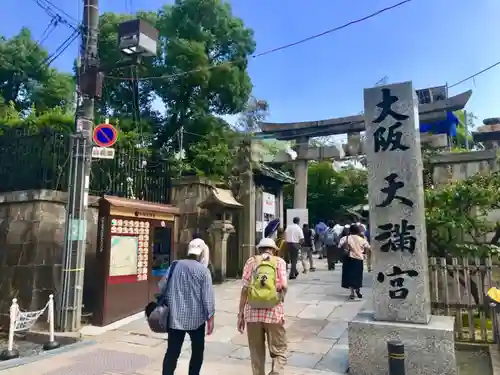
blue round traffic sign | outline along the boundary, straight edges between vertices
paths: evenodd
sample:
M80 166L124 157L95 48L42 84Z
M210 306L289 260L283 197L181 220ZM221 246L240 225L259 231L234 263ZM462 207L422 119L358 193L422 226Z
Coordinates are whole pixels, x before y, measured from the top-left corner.
M93 140L96 145L100 147L109 147L113 146L116 142L118 137L118 133L115 127L110 124L100 124L95 127L93 131Z

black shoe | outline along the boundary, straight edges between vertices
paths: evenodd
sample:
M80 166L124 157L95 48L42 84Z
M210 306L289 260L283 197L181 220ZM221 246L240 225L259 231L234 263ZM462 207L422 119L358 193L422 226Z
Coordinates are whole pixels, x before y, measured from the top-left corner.
M356 298L355 295L350 295L349 298L350 300L354 300Z
M359 290L354 291L356 292L356 296L360 299L363 297L360 291L361 290Z
M294 276L289 276L289 280L293 280L297 278Z

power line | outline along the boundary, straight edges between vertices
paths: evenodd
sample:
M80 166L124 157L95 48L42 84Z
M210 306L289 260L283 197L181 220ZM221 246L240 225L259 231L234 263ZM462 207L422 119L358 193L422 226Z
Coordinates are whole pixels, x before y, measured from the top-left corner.
M495 67L500 65L500 61L499 61L495 63L482 70L477 72L472 75L457 82L453 84L448 86L448 89L459 85L482 74L494 68Z
M65 16L68 20L68 18L77 24L78 24L78 20L74 17L66 12L61 8L53 3L52 1L48 0L36 0L38 4L39 3L46 3L46 6L50 7L54 9Z
M36 43L36 45L41 46L47 39L51 34L57 27L60 21L60 16L56 16L51 19L51 20L44 31L43 32L41 36Z
M58 7L54 5L54 4L47 0L33 0L33 2L39 6L49 17L54 18L58 18L59 22L69 27L74 30L79 30L79 23L75 19Z
M176 73L168 75L144 77L140 78L140 80L162 79L167 79L176 78L203 71L211 70L217 68L247 61L249 58L252 59L260 57L284 50L313 40L362 22L378 16L384 13L393 10L414 0L404 0L396 4L381 9L364 17L357 19L351 21L336 27L332 28L320 33L312 35L294 42L259 53L251 55L248 59L247 57L239 59L228 61L217 65L213 65L208 67L204 67L184 72ZM107 78L119 80L132 80L137 78L131 77L124 77L106 76Z
M42 66L45 65L49 66L67 50L71 45L78 37L81 34L76 30L58 46L56 49L42 64Z

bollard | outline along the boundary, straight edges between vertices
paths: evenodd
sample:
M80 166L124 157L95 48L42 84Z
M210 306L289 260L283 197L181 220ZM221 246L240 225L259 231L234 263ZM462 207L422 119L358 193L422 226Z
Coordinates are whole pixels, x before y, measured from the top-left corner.
M398 340L397 340L387 342L388 353L389 375L405 375L405 361L404 344Z
M54 320L54 303L53 296L52 293L49 297L48 308L49 333L49 341L43 344L43 349L46 351L52 350L58 348L59 348L60 344L56 341L55 342Z
M19 351L14 348L14 334L16 326L16 322L18 317L19 308L15 297L12 301L12 304L10 308L10 323L9 328L8 345L7 349L0 353L0 361L3 361L18 358L19 356Z

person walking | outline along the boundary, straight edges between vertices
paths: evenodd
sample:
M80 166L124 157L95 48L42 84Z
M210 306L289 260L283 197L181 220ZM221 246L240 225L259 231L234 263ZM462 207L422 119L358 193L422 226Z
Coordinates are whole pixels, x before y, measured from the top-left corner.
M334 222L329 220L327 230L325 231L324 238L324 244L326 251L327 262L328 266L328 270L335 270L336 264L341 258L341 253L338 247L339 236L337 234L334 228Z
M304 240L304 236L302 228L299 226L300 220L297 216L293 218L293 223L287 226L285 230L285 240L290 261L290 271L289 278L294 280L298 276L297 263L301 246Z
M211 335L214 329L215 297L210 272L205 264L200 263L203 251L203 247L200 242L195 239L188 246L187 258L173 263L168 272L160 282L160 293L165 297L169 311L168 334L168 346L163 362L163 370L162 375L174 375L186 333L190 336L191 346L191 356L188 375L199 375L203 363L205 343L205 335Z
M274 255L279 249L271 238L262 238L257 247L259 254L248 259L244 266L242 279L243 285L240 297L237 328L240 333L244 333L246 327L252 371L253 375L265 375L266 347L267 342L272 362L272 368L268 375L283 375L285 366L287 362L287 350L286 331L284 325L284 299L287 289L286 265L283 259Z
M365 250L370 249L370 246L362 234L360 227L354 224L350 226L349 234L341 239L338 246L345 251L345 255L342 270L342 278L341 285L342 287L350 290L350 299L363 298L360 289L362 288L363 278L363 262Z
M309 265L309 271L314 272L315 270L313 258L314 240L314 235L313 231L306 222L303 226L303 232L304 240L303 245L301 251L302 255L301 260L303 268L303 273L307 273L308 270L306 262L308 259Z
M319 255L318 259L322 259L326 257L326 253L324 253L323 239L325 231L326 231L328 227L327 226L322 219L321 221L315 226L315 234L316 234L315 238L316 244L315 242L315 247Z
M288 255L288 251L284 237L284 230L280 227L277 231L277 235L276 244L279 250L278 251L276 255L277 255L283 259L285 259L284 260L286 264L286 269L288 272L289 259Z

